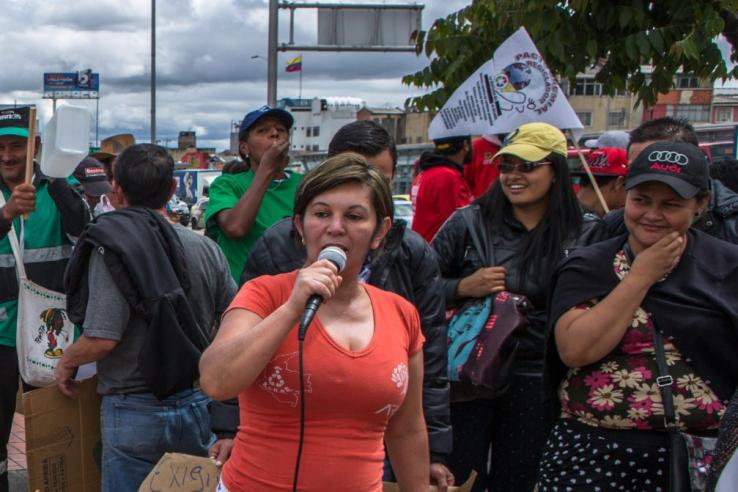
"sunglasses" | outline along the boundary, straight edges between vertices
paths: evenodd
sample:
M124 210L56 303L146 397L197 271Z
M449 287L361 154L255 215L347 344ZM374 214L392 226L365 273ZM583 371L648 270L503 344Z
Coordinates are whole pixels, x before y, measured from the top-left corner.
M542 166L551 164L551 161L539 161L533 162L529 161L525 161L515 164L503 161L499 163L499 167L500 173L507 174L516 171L523 173L529 173Z

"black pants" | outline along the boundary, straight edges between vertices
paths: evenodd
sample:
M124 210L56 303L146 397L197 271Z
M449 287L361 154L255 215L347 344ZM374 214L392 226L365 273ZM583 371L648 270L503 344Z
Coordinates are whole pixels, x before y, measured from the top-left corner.
M472 492L531 492L535 486L539 464L544 445L554 422L552 406L543 402L543 385L541 376L529 376L515 375L512 380L510 393L493 400L476 400L451 404L451 418L454 441L453 452L449 459L448 464L458 483L464 483L473 468L479 475ZM488 463L491 448L491 459Z
M16 348L0 345L0 492L9 492L8 473L8 456L7 447L12 427L15 408L19 376Z

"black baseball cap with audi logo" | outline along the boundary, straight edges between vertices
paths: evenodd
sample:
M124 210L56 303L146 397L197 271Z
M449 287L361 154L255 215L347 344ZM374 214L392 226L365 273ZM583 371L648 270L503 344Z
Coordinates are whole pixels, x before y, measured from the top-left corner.
M699 148L692 144L680 142L657 142L646 147L634 160L629 167L625 188L630 189L644 183L654 181L664 183L670 187L683 198L688 199L693 198L699 191L705 191L709 189L709 175L708 164L705 156Z

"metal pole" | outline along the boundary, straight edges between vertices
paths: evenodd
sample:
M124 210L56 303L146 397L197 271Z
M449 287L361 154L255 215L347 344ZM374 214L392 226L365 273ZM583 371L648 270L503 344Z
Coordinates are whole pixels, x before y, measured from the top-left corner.
M97 97L96 100L96 124L95 133L96 131L95 146L99 148L99 97Z
M268 54L267 59L268 63L267 70L267 98L269 106L276 107L277 77L277 54L278 32L278 4L277 0L269 0L269 18L268 41Z
M294 18L295 10L294 8L290 8L290 20L289 41L289 45L294 45Z
M156 70L155 25L156 25L155 18L155 0L151 0L151 84L151 110L150 133L150 139L152 144L156 142Z
M57 102L57 98L52 98L53 105L52 112L54 115L56 111Z

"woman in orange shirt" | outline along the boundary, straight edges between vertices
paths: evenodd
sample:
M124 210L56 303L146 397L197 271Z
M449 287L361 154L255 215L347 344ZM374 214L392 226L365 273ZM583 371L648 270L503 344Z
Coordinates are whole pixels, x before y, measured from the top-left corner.
M300 404L304 404L304 437L296 489L302 491L334 490L380 492L385 442L402 491L428 491L428 446L421 402L423 372L422 349L423 338L416 309L401 297L359 282L367 254L379 248L391 224L392 208L391 192L382 175L356 154L340 154L307 173L296 193L294 224L309 254L304 269L280 275L260 277L244 285L224 316L219 333L200 361L202 390L216 400L240 396L240 425L231 457L224 467L219 490L230 492L292 490L300 441ZM309 296L316 294L324 299L304 341L304 399L301 403L297 326ZM316 261L321 250L331 245L345 251L348 260L342 273L328 260Z

